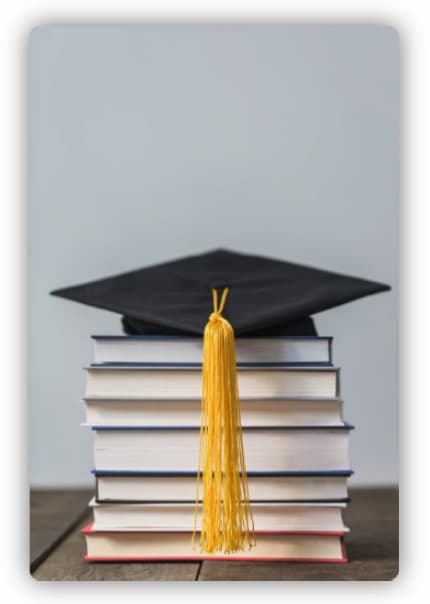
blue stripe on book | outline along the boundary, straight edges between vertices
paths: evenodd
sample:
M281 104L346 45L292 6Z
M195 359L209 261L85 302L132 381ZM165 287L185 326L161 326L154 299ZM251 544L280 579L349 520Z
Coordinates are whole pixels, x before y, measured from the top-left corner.
M92 425L91 430L108 431L133 431L149 431L153 430L174 431L200 430L200 426L104 426ZM242 427L242 431L255 430L325 430L348 431L355 428L351 425L346 423L342 425L325 425L323 426L319 425L315 426L311 425L305 426L258 426Z
M349 477L354 473L353 470L322 470L320 471L254 471L247 472L247 476L254 477L344 477ZM130 476L153 477L196 477L198 472L188 471L146 471L100 470L94 469L90 472L96 476Z
M177 362L105 362L103 363L92 363L90 367L155 367L182 368L180 367L202 369L202 363L194 362L181 363ZM268 368L275 367L332 367L332 362L254 362L237 362L237 368L246 367L264 367Z
M178 369L201 369L201 363L154 363L150 364L146 363L92 363L83 367L86 369L131 369L150 369L153 367L160 369L171 369L172 367ZM276 371L288 370L289 369L308 372L311 369L323 372L329 371L339 373L340 367L325 363L312 363L312 365L308 365L301 363L294 365L285 364L281 365L272 363L262 365L257 363L245 363L247 364L238 365L238 369L246 370L251 369L261 369L262 367Z
M142 339L143 340L202 340L202 336L195 336L191 335L187 336L169 335L161 335L150 334L146 335L92 335L91 339L107 339L130 340ZM284 336L280 335L264 336L249 336L243 335L241 336L236 336L236 340L244 340L248 339L263 340L292 340L290 341L299 340L326 340L330 341L333 340L333 336Z

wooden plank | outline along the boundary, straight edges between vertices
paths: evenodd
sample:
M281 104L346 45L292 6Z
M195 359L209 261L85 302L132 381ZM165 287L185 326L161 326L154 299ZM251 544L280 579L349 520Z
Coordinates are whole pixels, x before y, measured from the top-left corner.
M367 580L372 581L393 579L398 572L398 489L381 489L359 490L350 489L351 501L344 515L346 525L350 527L351 533L345 538L349 560L347 564L256 563L246 562L229 563L225 562L203 562L198 581L237 581L330 580Z
M391 580L398 574L397 562L389 560L385 561L377 560L373 562L355 561L340 565L331 564L273 563L253 563L237 562L233 563L213 562L204 562L198 581L350 581L380 581Z
M88 511L87 505L93 493L87 489L76 490L32 489L30 493L30 573L36 568L56 546L67 532L71 530Z
M33 574L34 579L45 581L129 581L192 581L196 579L199 568L199 563L180 562L140 563L136 562L120 563L89 563L82 560L85 553L85 539L75 528L70 534L40 566ZM90 521L92 515L88 514L81 524L82 527Z

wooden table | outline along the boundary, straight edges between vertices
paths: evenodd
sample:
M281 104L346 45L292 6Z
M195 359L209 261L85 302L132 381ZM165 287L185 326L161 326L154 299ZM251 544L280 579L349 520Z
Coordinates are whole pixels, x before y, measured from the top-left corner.
M393 579L398 571L398 489L350 489L351 501L344 515L345 523L352 529L346 539L349 564L224 562L210 561L199 562L127 563L87 563L82 560L85 549L84 539L78 530L91 520L87 505L92 495L90 490L31 490L30 553L30 573L38 580L66 580L87 581L110 580L158 581L163 580L188 581L251 581L326 580L330 581L347 580L372 581Z

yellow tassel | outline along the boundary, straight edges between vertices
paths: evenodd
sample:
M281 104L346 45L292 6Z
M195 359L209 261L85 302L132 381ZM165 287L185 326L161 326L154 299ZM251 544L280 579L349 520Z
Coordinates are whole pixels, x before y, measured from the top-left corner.
M202 409L194 526L192 543L194 547L199 506L200 481L203 486L200 543L200 551L208 553L220 552L231 553L255 545L254 524L250 505L243 445L236 363L234 333L232 326L221 314L225 304L229 289L224 288L219 306L217 289L212 290L214 309L205 328L203 346L202 389Z

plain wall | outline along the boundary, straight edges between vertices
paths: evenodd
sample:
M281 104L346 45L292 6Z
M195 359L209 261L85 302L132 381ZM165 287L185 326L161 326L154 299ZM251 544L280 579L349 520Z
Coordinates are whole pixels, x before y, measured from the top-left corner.
M48 296L51 290L218 247L266 255L385 282L392 286L392 292L370 297L314 316L320 335L334 335L334 360L340 366L345 418L356 426L351 438L352 485L391 484L397 481L398 363L399 79L399 41L396 31L385 26L47 26L32 30L29 43L29 201L30 343L29 474L33 485L92 485L92 436L83 422L84 366L92 361L91 333L121 333L120 316Z

